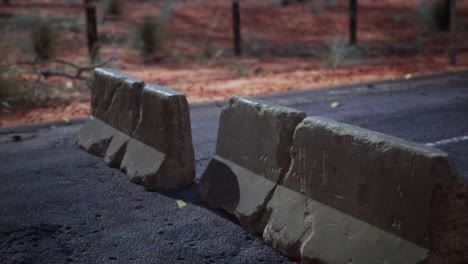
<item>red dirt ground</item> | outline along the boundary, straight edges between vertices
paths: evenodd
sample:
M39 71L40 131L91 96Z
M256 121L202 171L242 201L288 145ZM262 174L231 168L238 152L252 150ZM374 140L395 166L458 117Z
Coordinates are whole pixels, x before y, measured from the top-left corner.
M235 94L253 95L386 79L401 78L408 74L417 75L468 68L468 2L459 2L457 14L459 33L457 37L458 61L457 66L450 66L448 58L449 37L448 33L431 30L416 16L418 1L392 0L359 0L358 49L376 50L386 53L373 56L359 55L351 62L347 60L332 69L326 62L326 46L333 42L346 41L348 28L347 1L337 1L337 6L329 6L322 0L320 14L311 10L321 1L287 7L272 6L270 1L241 1L242 34L244 41L253 45L257 43L267 43L268 47L277 47L296 56L280 56L274 53L236 58L232 57L230 1L216 0L199 1L178 1L167 24L165 48L158 59L145 60L129 45L130 41L116 42L111 39L124 38L130 39L135 26L144 16L159 14L164 1L127 1L122 16L112 19L104 19L99 25L100 34L110 39L102 44L101 59L111 55L113 45L117 47L118 60L112 62L108 66L135 76L145 81L168 86L186 94L190 103L202 102L227 98ZM88 92L64 90L59 98L67 97L66 101L57 99L41 107L34 104L0 98L6 104L0 105L0 127L88 115L90 110ZM12 7L0 6L0 12L8 14L43 14L49 16L82 16L82 7L76 5L58 4L51 0L12 0ZM85 31L72 31L62 29L55 57L81 64L87 64ZM23 31L15 31L2 41L0 52L6 64L32 59L19 48L18 41L27 34ZM215 58L203 58L200 54L208 44L214 46ZM298 47L308 47L307 51L314 51L316 56L304 56L297 52ZM48 82L63 87L67 79L61 78L49 78ZM34 80L35 75L21 74L23 79ZM394 52L396 46L405 48L405 53Z

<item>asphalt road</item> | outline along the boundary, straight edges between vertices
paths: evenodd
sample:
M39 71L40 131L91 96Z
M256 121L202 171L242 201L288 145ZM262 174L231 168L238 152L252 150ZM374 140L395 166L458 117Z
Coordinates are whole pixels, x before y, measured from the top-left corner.
M205 207L198 197L198 187L196 183L188 187L162 193L148 192L138 185L129 183L124 173L106 166L102 158L91 155L79 149L74 143L74 135L84 120L75 120L68 125L60 122L5 128L0 128L0 263L295 263L265 245L259 237L247 233L229 217ZM348 86L264 96L260 98L305 111L309 115L323 116L421 143L434 143L453 157L462 176L468 179L468 80L467 71L450 74L389 82L368 83ZM218 120L223 101L191 106L192 126L196 156L197 178L202 174L214 152ZM188 204L180 209L177 204L177 198ZM329 105L333 102L339 102L339 106L334 108Z

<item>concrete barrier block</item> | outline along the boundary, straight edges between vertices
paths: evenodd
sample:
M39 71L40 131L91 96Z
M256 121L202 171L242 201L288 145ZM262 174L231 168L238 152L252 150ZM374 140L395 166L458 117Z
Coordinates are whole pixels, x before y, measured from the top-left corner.
M140 110L140 100L142 91L144 86L144 82L136 78L112 69L104 68L96 68L88 84L92 92L91 104L92 108L92 115L128 135L131 135L139 120Z
M201 198L212 207L222 209L235 215L244 226L252 232L261 233L268 218L265 208L268 201L289 167L290 161L289 149L292 143L292 138L295 127L307 116L303 112L242 96L233 96L223 109L221 114L215 155L208 166L200 181Z
M126 151L128 142L131 138L126 134L120 131L116 130L107 148L104 156L104 160L108 166L119 168L120 166Z
M132 135L133 139L128 143L127 152L124 157L122 163L121 168L127 171L128 176L132 181L140 183L149 189L172 188L192 183L195 175L195 165L190 122L190 113L188 103L184 95L171 89L155 85L148 84L143 88L141 103L141 117ZM154 166L147 167L150 163L159 165L158 167ZM144 156L149 151L155 155ZM151 152L148 148L152 148Z
M92 116L90 116L78 133L76 139L77 144L83 148L86 151L95 155L102 156L106 151L113 137L116 132L116 129L102 121Z
M156 184L161 181L162 175L157 173L159 170L165 158L165 154L139 141L131 138L127 144L126 152L121 163L120 168L127 173L129 179L133 182L139 183L150 189L152 188L151 184Z
M127 173L131 181L142 184L148 189L155 190L173 188L192 183L195 176L195 166L190 121L189 106L184 95L168 88L145 83L133 77L111 69L97 68L88 83L92 91L92 115L77 134L77 144L93 154L104 156L106 162L109 166L122 168Z
M438 187L457 182L458 178L451 161L447 154L441 151L379 133L317 117L307 117L296 127L291 153L291 166L282 183L276 190L266 209L272 212L263 234L265 241L287 255L301 259L305 263L319 259L329 263L416 263L426 258L433 243L432 236L434 213L441 209L433 203Z

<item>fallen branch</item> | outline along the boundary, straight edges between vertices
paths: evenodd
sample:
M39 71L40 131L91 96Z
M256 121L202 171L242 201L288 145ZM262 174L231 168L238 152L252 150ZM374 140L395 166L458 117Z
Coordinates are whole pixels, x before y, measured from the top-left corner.
M104 66L112 61L117 59L117 56L115 47L113 47L113 51L111 56L101 62L98 63L90 66L87 66L79 68L77 73L77 77L80 77L81 73L84 72L93 70L96 68Z
M37 69L36 72L38 76L37 80L40 80L41 75L42 76L47 79L48 77L53 76L57 76L64 77L72 79L75 79L86 80L87 78L75 75L69 74L65 72L56 71L51 69Z
M92 65L86 66L81 66L69 61L60 59L56 59L44 60L35 62L25 61L16 63L19 65L39 65L55 63L65 65L75 69L77 73L73 74L56 70L48 68L44 69L39 69L35 70L37 75L36 82L41 82L41 77L47 78L53 76L58 76L67 78L74 79L86 80L86 77L82 77L82 73L94 70L95 68L102 67L106 65L112 61L117 59L116 49L117 48L113 47L113 51L111 56L100 62Z

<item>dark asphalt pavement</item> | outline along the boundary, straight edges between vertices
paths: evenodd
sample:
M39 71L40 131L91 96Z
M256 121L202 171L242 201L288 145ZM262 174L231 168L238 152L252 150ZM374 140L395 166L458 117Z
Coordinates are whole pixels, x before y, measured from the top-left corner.
M259 237L247 233L227 216L206 208L198 197L198 187L196 183L189 187L160 193L148 192L138 185L129 183L124 173L106 166L102 158L91 155L79 149L74 143L74 135L81 125L83 120L75 120L70 124L53 123L5 128L0 129L0 263L295 263L265 245ZM389 82L366 83L348 86L264 96L260 98L305 111L309 115L323 116L421 143L435 142L446 139L468 136L468 74L467 71L442 75ZM223 102L214 102L193 106L191 112L193 135L196 155L197 177L202 174L214 151L218 119ZM462 175L468 179L468 140L436 146L452 155ZM179 209L175 199L184 200L188 205ZM340 102L338 107L332 108L329 103Z

